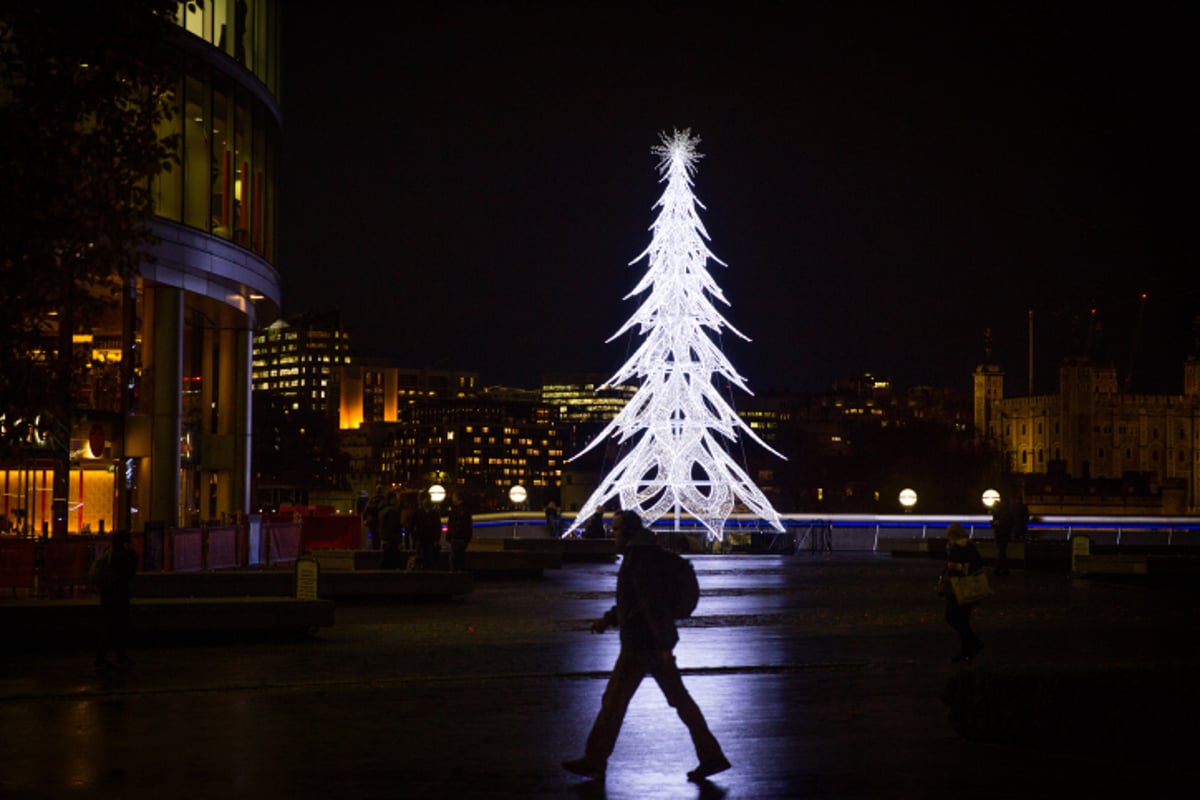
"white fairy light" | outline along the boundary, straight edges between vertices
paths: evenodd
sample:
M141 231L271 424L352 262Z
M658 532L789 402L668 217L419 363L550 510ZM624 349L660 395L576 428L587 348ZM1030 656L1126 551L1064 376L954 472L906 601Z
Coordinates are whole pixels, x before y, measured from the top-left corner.
M724 448L742 433L777 456L784 457L761 440L724 400L713 381L728 383L750 394L750 390L712 338L726 328L747 341L719 312L711 299L730 305L705 266L709 259L725 266L707 247L708 235L697 213L702 206L692 191L692 178L701 155L695 150L700 140L686 131L660 135L662 144L652 150L660 159L658 168L666 189L654 207L660 210L651 228L651 243L632 263L647 258L647 270L625 300L647 293L639 308L608 342L636 328L645 338L631 358L598 390L640 380L640 389L589 446L571 459L577 459L611 436L623 444L638 439L587 500L564 535L569 537L609 500L617 496L622 509L635 511L649 524L673 511L676 531L683 513L704 524L710 538L720 540L724 525L737 500L782 533L783 526L770 502Z

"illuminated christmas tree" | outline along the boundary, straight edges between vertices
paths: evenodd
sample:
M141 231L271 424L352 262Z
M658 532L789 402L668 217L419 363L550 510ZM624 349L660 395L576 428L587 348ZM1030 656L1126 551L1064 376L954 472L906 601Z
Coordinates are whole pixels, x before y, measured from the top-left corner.
M750 429L723 397L717 385L732 385L750 394L743 377L738 374L715 341L724 327L743 339L749 340L725 320L712 301L730 305L706 268L709 258L725 266L707 247L708 236L696 210L703 207L694 195L692 179L701 156L696 150L699 140L686 131L660 135L662 144L653 148L666 189L654 208L659 209L648 248L630 264L647 259L645 274L625 299L646 295L637 311L609 342L636 328L645 338L634 354L601 389L637 380L641 386L625 407L575 460L612 436L628 448L581 509L565 535L570 535L610 499L618 497L622 509L636 511L648 525L672 512L676 531L684 514L704 524L711 538L721 540L724 524L738 501L782 533L782 523L768 500L726 450L740 432L781 458Z

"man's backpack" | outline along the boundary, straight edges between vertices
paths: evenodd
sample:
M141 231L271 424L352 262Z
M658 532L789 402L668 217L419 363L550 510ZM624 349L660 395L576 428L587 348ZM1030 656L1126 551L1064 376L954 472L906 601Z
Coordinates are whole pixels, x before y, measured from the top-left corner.
M700 588L694 568L690 561L673 552L660 549L660 562L663 581L663 590L673 618L680 619L691 616L697 606L700 595Z

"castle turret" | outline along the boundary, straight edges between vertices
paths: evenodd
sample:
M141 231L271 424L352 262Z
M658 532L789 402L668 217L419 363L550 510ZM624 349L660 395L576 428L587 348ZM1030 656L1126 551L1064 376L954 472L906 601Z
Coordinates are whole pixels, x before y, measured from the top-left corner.
M1003 389L1004 373L1000 367L992 361L992 338L991 329L987 328L985 334L984 361L975 368L974 375L974 387L973 391L975 435L980 438L998 439L1002 433L998 430L999 416L996 412L996 403L1003 398Z
M1184 395L1190 397L1200 397L1200 316L1197 316L1193 323L1193 342L1191 351L1184 365L1184 381L1183 385Z

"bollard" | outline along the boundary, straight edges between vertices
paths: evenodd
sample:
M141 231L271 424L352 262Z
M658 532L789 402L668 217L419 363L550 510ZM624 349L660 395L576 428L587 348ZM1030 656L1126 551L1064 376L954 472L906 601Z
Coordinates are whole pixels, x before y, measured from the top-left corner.
M1091 538L1085 535L1076 535L1071 538L1071 570L1073 573L1077 572L1077 557L1081 556L1085 557L1090 556L1090 550Z

